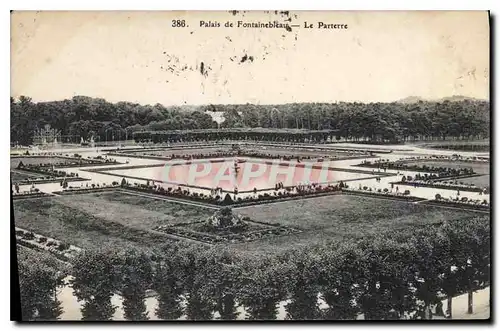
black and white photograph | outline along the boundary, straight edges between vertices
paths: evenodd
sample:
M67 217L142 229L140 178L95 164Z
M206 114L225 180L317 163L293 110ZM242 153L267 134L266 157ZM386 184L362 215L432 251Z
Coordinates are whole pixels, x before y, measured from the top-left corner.
M473 320L491 322L490 303L491 267L491 177L490 40L491 17L489 11L316 11L270 10L166 11L13 11L10 15L10 153L11 255L15 259L11 292L19 322L74 321L185 321L354 321Z

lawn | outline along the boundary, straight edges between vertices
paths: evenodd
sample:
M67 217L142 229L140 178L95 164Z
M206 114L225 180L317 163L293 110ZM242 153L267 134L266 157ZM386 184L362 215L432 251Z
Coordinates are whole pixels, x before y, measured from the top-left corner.
M456 180L458 183L471 184L481 188L489 188L490 186L490 175L481 175L483 176L478 176L465 178L461 178Z
M104 192L14 201L16 225L50 237L64 241L83 248L110 247L125 249L132 248L149 251L171 240L169 235L151 231L155 227L159 225L200 221L213 214L214 210L196 206L132 195L118 191ZM245 207L234 208L233 212L257 221L263 221L301 230L303 232L255 240L251 242L229 244L233 249L250 255L272 254L298 246L308 246L328 241L354 240L393 230L413 228L446 220L463 220L480 214L475 212L386 199L349 195L331 195L323 197L281 202Z
M97 246L120 247L125 248L132 247L148 251L164 243L170 237L150 231L153 227L174 222L187 222L206 218L212 214L213 210L143 197L116 192L95 193L63 196L40 199L31 199L14 201L15 220L16 226L34 231L34 232L61 240L83 248L92 248Z
M438 167L457 168L473 168L476 173L481 174L489 175L490 171L490 163L470 162L451 161L447 160L420 160L416 161L412 161L405 164L411 165L415 164L422 165L434 166Z
M248 252L253 251L272 252L297 246L315 244L330 240L340 241L367 237L393 229L399 229L417 227L427 224L437 223L446 220L459 220L469 218L479 214L472 212L393 200L349 195L334 195L324 197L298 200L255 206L236 208L234 212L258 221L277 222L282 225L300 229L304 232L284 237L274 238L238 245L240 249Z
M467 141L459 140L457 141L445 141L430 143L423 144L424 147L435 149L451 150L462 151L469 151L486 152L490 150L490 140L475 140Z
M12 182L20 181L28 179L44 177L44 175L35 173L33 173L22 171L15 170L10 172Z

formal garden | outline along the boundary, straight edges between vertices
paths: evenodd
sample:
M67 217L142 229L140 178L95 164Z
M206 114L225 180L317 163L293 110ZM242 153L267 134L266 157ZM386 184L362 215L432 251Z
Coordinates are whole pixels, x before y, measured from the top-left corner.
M490 194L490 163L481 161L467 159L467 160L457 157L435 157L419 158L408 158L395 161L390 161L386 159L380 159L373 161L365 161L355 166L377 169L417 172L416 174L403 176L400 181L394 181L393 184L402 185L407 185L415 187L423 187L461 191L474 192L479 192L482 194Z
M388 229L373 236L339 241L326 241L316 245L300 246L273 254L266 254L258 258L232 250L224 245L216 245L211 248L180 242L167 241L148 252L133 249L91 248L82 251L69 261L71 266L63 268L55 266L53 261L33 264L25 247L18 252L23 320L44 320L57 319L64 309L53 294L67 281L72 288L77 299L81 304L82 320L110 320L117 308L111 300L115 293L121 293L125 319L135 321L153 318L146 311L145 300L148 295L154 295L158 301L154 313L159 320L174 320L184 317L190 320L233 319L264 320L276 320L279 304L285 302L286 319L303 320L349 320L362 318L369 320L414 319L432 319L433 312L440 313L435 307L446 297L450 309L455 295L469 292L469 313L474 311L474 292L490 284L490 239L489 217L473 217L465 222L451 219L416 228ZM29 300L35 296L40 300Z
M175 146L159 148L147 148L136 150L117 151L109 155L158 160L164 160L181 159L185 160L198 159L206 159L235 157L237 156L264 159L301 160L346 160L370 157L370 153L354 150L347 150L335 148L324 148L320 149L313 147L298 147L278 145L271 145L264 148L261 144L245 143L237 141L212 145L208 145L201 148L196 145L187 145L180 149Z
M423 102L411 105L391 103L361 103L258 105L210 105L209 109L223 111L225 122L216 124L201 106L185 111L170 107L108 102L102 99L79 97L63 101L33 103L29 98L11 99L12 125L10 139L24 145L33 145L33 130L48 123L65 135L77 134L82 141L94 136L99 143L107 142L109 131L120 140L132 138L136 146L122 149L120 145L84 152L26 152L11 159L16 240L22 316L24 320L56 320L68 309L59 291L70 289L83 321L115 320L115 313L122 308L125 320L235 320L275 320L283 308L283 318L293 320L349 320L430 319L446 310L439 307L441 300L448 299L447 319L451 317L453 297L468 293L468 313L474 312L474 293L490 285L491 251L489 177L489 159L481 156L442 155L409 157L400 146L376 149L364 146L440 141L432 148L447 148L445 139L452 139L453 150L484 150L460 141L488 138L489 103L479 102ZM225 158L238 162L239 158L259 159L264 165L279 159L282 164L331 161L328 170L336 176L328 183L277 183L247 188L171 185L155 175L170 160L188 160L192 162ZM146 309L146 300L155 298L154 311ZM59 116L41 116L49 109ZM398 150L406 159L396 160ZM358 144L343 147L339 143Z

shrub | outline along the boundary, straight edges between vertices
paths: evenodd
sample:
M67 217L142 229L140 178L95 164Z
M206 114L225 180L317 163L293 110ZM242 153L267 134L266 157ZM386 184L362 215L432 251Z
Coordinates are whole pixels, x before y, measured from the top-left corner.
M91 187L94 188L97 186L93 183L92 185L91 183Z
M33 233L31 232L28 232L24 233L24 234L23 238L27 240L33 240L35 237Z
M405 190L404 193L404 195L410 195L410 191L409 190Z
M368 190L368 187L367 186L363 186L363 190Z
M58 247L56 248L60 251L63 251L69 249L70 247L70 245L66 243L60 243Z
M439 194L436 194L435 196L435 200L439 200L443 197Z
M38 240L39 243L43 243L47 242L47 238L45 237L39 237Z
M384 188L383 191L385 193L389 192L388 188Z

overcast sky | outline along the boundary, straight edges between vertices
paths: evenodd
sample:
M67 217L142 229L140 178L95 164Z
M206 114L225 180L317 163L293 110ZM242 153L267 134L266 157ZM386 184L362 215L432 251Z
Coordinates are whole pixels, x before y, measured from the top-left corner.
M15 12L12 16L11 65L11 96L28 95L36 101L59 100L79 95L104 98L112 102L129 101L147 104L215 104L362 101L392 101L411 96L434 99L455 95L489 99L489 28L487 12L292 12L288 15L258 12L232 14L224 12ZM289 18L301 27L288 32L284 29L223 28L225 22L283 21ZM347 24L348 29L316 29L319 21L335 24ZM221 28L198 27L200 20L220 22ZM185 19L189 28L171 28L174 18ZM303 28L305 20L314 24L314 29ZM246 53L247 61L241 61ZM205 75L201 71L202 61Z

